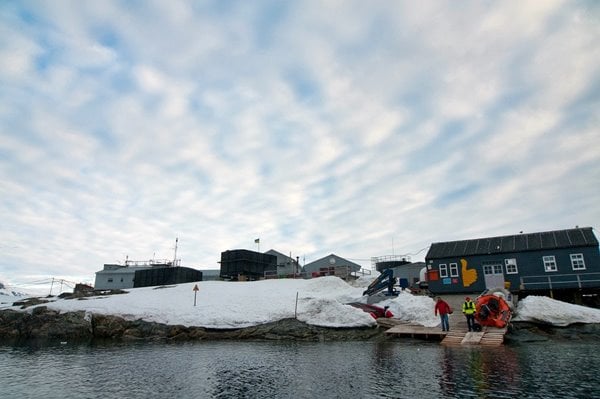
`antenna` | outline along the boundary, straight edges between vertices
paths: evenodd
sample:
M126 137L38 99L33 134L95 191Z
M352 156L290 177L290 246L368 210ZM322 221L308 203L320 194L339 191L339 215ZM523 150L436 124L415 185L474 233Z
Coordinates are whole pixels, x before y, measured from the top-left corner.
M176 266L177 260L177 256L178 242L178 238L176 238L175 242L174 255L173 266Z

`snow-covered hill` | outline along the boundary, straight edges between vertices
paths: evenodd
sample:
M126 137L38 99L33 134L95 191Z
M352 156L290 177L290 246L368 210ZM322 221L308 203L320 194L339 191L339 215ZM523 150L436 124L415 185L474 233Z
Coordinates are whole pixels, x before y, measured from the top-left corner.
M21 299L27 298L32 295L25 293L15 290L8 288L2 283L0 283L0 304L10 304Z

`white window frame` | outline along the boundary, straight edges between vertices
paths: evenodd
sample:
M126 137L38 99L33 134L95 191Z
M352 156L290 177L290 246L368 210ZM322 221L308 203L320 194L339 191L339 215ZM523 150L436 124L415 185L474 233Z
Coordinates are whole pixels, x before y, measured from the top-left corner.
M457 263L450 263L449 265L450 273L450 277L458 277L458 267Z
M581 270L585 270L586 268L584 258L582 253L577 253L575 254L570 254L571 263L573 271Z
M447 265L445 264L439 264L440 279L441 278L447 278L448 276L448 272Z
M505 264L506 274L518 274L518 270L516 258L507 258L509 259L505 259Z
M551 255L549 256L543 256L544 271L548 272L555 272L558 270L557 267L555 256Z

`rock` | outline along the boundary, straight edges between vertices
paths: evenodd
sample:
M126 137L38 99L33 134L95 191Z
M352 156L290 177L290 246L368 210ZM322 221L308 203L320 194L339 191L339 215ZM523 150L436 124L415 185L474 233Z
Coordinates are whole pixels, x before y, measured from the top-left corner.
M61 313L51 310L44 306L39 306L28 312L24 311L6 310L0 311L0 339L44 339L66 341L101 339L117 340L180 341L217 339L292 340L306 341L357 340L383 340L387 339L384 333L386 328L373 327L355 328L328 328L309 325L292 318L245 328L233 329L209 329L202 327L188 327L181 325L169 325L139 320L127 320L117 316L96 314L81 311L77 312ZM510 325L509 333L505 337L507 343L517 343L565 339L596 340L600 339L600 324L583 324L562 328L523 322L515 322Z
M511 322L509 332L505 337L506 342L529 342L553 340L596 340L600 339L600 324L595 323L585 324L574 324L567 327L558 327L546 324L526 322Z
M21 309L25 309L31 306L47 303L49 302L48 300L39 298L28 298L21 301L17 301L13 303L13 306L21 306Z

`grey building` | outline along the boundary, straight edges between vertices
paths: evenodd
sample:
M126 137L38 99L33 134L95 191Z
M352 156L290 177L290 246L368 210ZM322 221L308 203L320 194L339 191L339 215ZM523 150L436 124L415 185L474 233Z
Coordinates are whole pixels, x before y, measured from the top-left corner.
M277 265L276 276L281 277L293 277L301 273L301 269L298 263L298 258L294 259L293 258L275 250L272 249L264 253L278 257L277 258Z
M380 272L387 269L391 269L393 272L393 277L395 277L402 288L409 287L421 280L425 278L425 276L422 272L425 267L425 262L411 262L405 258L401 258L392 256L383 257L376 258L375 269Z
M338 256L334 254L329 255L307 264L302 269L304 274L308 277L316 277L330 275L335 275L344 278L354 275L360 271L362 267L360 265Z
M597 293L600 288L600 260L599 243L591 227L577 228L572 229L493 237L456 241L433 243L425 258L429 288L432 293L479 293L488 288L505 287L524 296L530 293L552 294L558 291L575 290L580 293L591 292Z
M135 262L139 266L135 266L112 264L105 264L103 270L96 272L94 288L96 290L125 289L142 287L184 283L198 281L202 281L202 272L191 268L178 266L172 266L172 264L155 263L149 262Z
M220 280L220 270L218 269L203 269L199 271L203 272L202 273L202 280L205 281L216 281Z
M114 264L104 264L103 270L96 272L94 288L97 290L125 289L134 287L134 279L136 271L149 269L152 266L129 266Z

